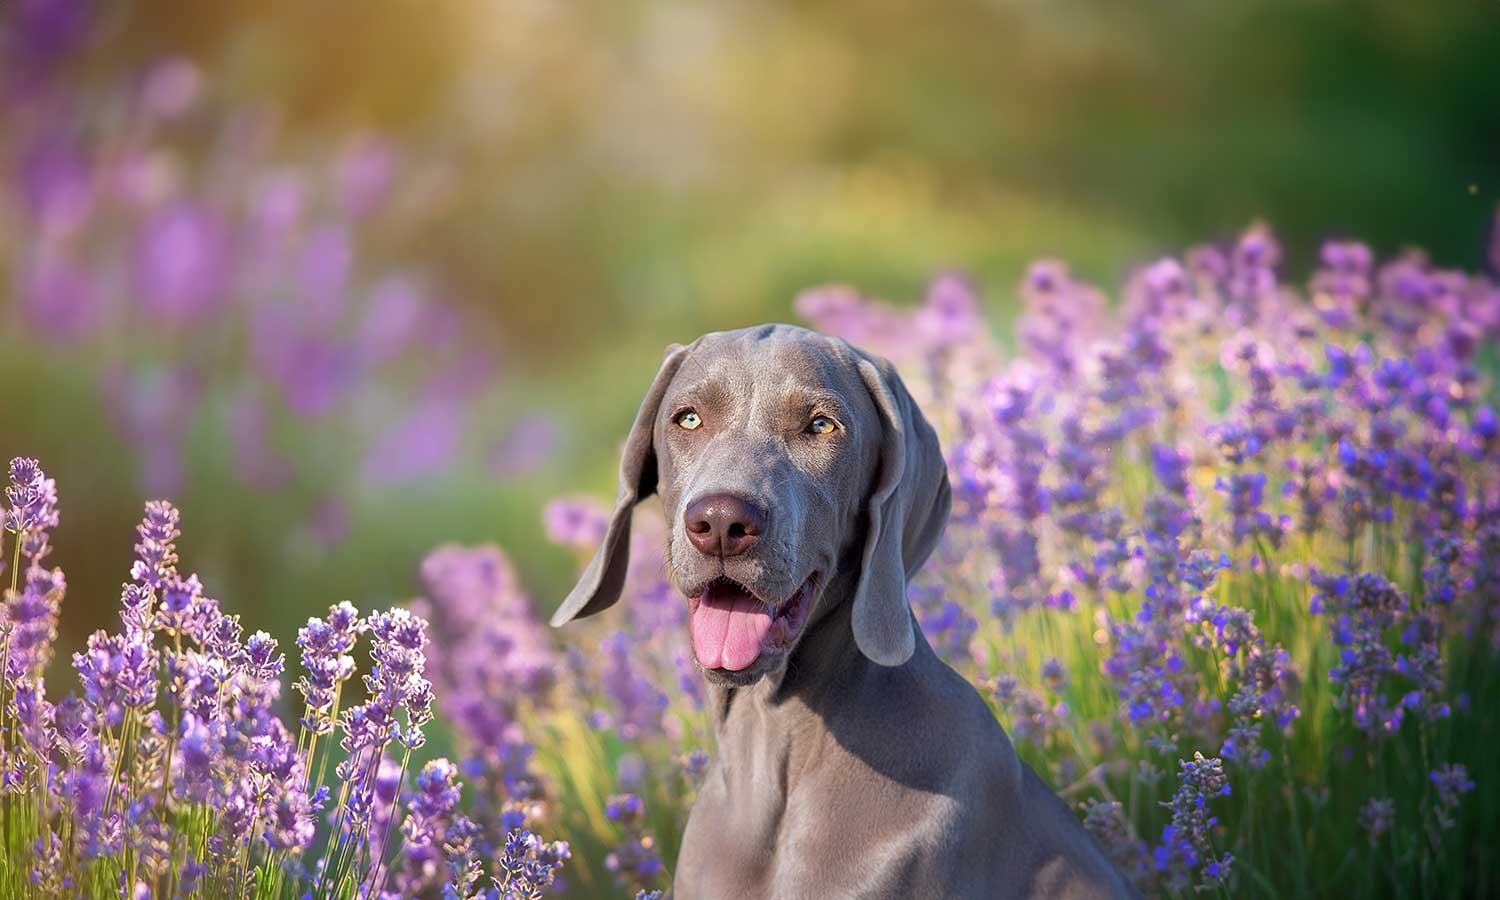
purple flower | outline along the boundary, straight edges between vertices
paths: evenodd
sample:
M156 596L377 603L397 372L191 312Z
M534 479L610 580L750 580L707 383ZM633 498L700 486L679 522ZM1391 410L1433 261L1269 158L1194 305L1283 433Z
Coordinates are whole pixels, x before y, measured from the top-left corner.
M377 367L397 359L413 342L423 323L423 317L429 302L421 285L410 275L398 274L383 279L372 288L363 317L357 329L355 343L358 348L361 364L366 367Z
M109 368L101 373L99 386L117 430L140 453L142 482L152 493L169 493L179 488L183 477L183 446L190 422L190 416L200 395L202 383L196 372L186 366L129 370L122 366Z
M1229 289L1230 298L1238 305L1230 308L1241 322L1254 322L1277 285L1276 268L1280 264L1281 248L1264 223L1255 223L1242 233L1230 256Z
M925 340L936 346L949 345L969 340L978 329L980 321L977 295L973 284L963 275L948 273L934 278L928 287L924 305L916 312L915 323Z
M1358 819L1361 828L1366 832L1369 845L1374 848L1383 834L1390 831L1395 821L1395 803L1390 797L1373 797L1359 810Z
M448 830L454 820L460 796L460 784L457 780L458 769L446 759L438 759L427 763L415 778L415 790L407 803L407 815L400 828L403 839L401 866L395 873L394 884L400 896L417 896L428 888L437 884L448 871L448 860L445 848Z
M355 661L350 654L363 627L358 611L351 604L344 602L330 609L327 621L314 617L298 633L297 644L302 652L302 664L306 674L295 684L307 704L302 723L315 734L322 735L332 732L335 701L341 686L354 673Z
M1087 285L1075 282L1064 264L1053 260L1045 260L1033 264L1027 272L1021 290L1027 308L1019 327L1021 340L1033 357L1041 361L1062 380L1067 381L1079 373L1083 360L1083 350L1089 340L1097 334L1097 325L1101 322L1104 302L1098 291Z
M465 409L453 398L436 397L421 402L406 414L392 423L376 441L366 457L363 469L366 479L378 483L401 483L431 475L448 467L457 455L465 426Z
M501 898L540 898L543 889L552 884L566 861L571 855L568 843L559 841L547 843L528 831L519 828L508 834L496 863L497 873L492 878Z
M350 234L345 228L337 226L319 228L309 236L302 252L300 270L300 286L303 303L299 309L305 327L323 331L336 324L346 306L348 287L354 261L354 250Z
M640 797L632 793L614 796L606 805L606 816L623 832L622 838L605 858L605 865L615 876L618 882L626 887L641 890L648 889L664 868L653 837L645 831L645 809Z
M66 259L58 258L39 262L23 273L20 288L21 305L32 327L59 342L81 341L91 335L99 324L99 290L94 276L81 265Z
M1368 246L1357 242L1331 241L1324 244L1321 253L1322 268L1313 276L1310 286L1313 303L1326 323L1335 328L1347 328L1355 324L1372 290L1373 255Z
M229 414L228 432L234 442L240 477L250 486L263 491L275 490L287 484L292 477L294 466L290 459L272 447L270 439L271 423L269 407L254 396L245 396L235 403Z
M557 499L548 503L543 512L548 539L564 546L591 553L602 543L608 522L608 511L599 503L585 499Z
M154 64L146 73L141 88L141 106L150 115L164 120L177 118L185 113L197 99L202 86L202 75L198 68L189 60L179 57L170 57Z
M395 146L375 135L362 135L352 143L341 159L337 175L345 208L355 217L367 216L377 211L391 191L398 164Z
M35 459L19 457L11 461L9 469L9 484L5 490L8 506L4 518L5 528L16 535L21 544L22 556L35 565L49 552L49 533L58 523L56 482L46 476Z
M671 699L642 671L633 648L634 641L627 632L616 632L603 639L599 648L603 661L602 687L610 703L610 723L623 739L630 740L662 733L664 729L663 717Z
M504 479L518 478L539 469L553 458L566 436L556 419L542 413L531 413L514 422L488 453L489 470L497 477Z
M176 542L181 534L179 526L180 514L176 508L166 501L153 501L146 504L145 515L137 530L139 540L135 547L136 559L132 566L132 577L146 590L162 590L170 580L176 579Z
M1456 823L1453 815L1460 803L1462 795L1472 792L1477 784L1470 778L1464 765L1455 763L1446 763L1429 772L1429 780L1436 790L1437 800L1434 814L1441 828L1445 830L1453 828Z
M223 301L230 277L231 251L228 230L217 213L188 201L182 201L160 209L143 226L135 251L135 288L140 303L150 314L169 324L186 323L201 317Z
M1154 872L1152 858L1145 841L1139 838L1131 825L1122 803L1114 801L1089 800L1084 809L1083 824L1119 869L1139 887L1144 888Z
M27 570L21 591L9 596L0 611L0 622L9 636L4 677L12 680L39 679L52 658L52 644L56 639L60 607L66 588L62 570L33 566Z
M21 163L20 201L23 207L42 234L60 236L71 235L85 225L94 209L97 198L94 169L86 154L74 141L56 134L43 134L25 150ZM31 6L70 6L74 0L26 0Z
M1437 623L1427 615L1414 614L1408 597L1383 577L1369 572L1353 578L1315 574L1310 577L1316 591L1312 598L1311 612L1328 617L1333 642L1339 649L1338 663L1328 671L1330 679L1340 688L1338 706L1351 710L1356 725L1373 736L1389 736L1399 730L1408 712L1414 710L1430 720L1447 716L1447 705L1428 700L1441 692ZM1391 698L1391 686L1400 677L1419 685L1416 694L1408 693L1398 701ZM1387 636L1396 629L1404 630L1403 642L1411 652L1394 653Z
M436 690L450 722L457 728L461 746L496 778L509 767L507 760L515 760L524 741L518 723L520 704L526 700L543 701L555 678L555 660L548 634L522 589L508 559L494 546L466 548L451 545L437 548L424 561L421 572L426 597L413 605L432 619L441 652L434 651L431 665Z
M1230 794L1230 786L1220 760L1213 758L1205 759L1201 753L1195 753L1194 760L1180 760L1180 784L1170 800L1161 804L1171 812L1171 822L1163 828L1162 841L1153 852L1156 868L1171 889L1182 890L1191 884L1198 890L1212 890L1228 883L1233 858L1228 852L1217 858L1213 852L1213 831L1219 822L1208 806L1212 799Z
M277 679L281 675L284 665L284 655L278 651L278 642L263 631L256 631L245 644L245 658L246 672L250 677L265 680Z
M448 828L444 848L448 855L447 883L443 887L443 900L482 900L484 895L478 887L479 881L483 873L478 844L484 829L466 816L458 816Z

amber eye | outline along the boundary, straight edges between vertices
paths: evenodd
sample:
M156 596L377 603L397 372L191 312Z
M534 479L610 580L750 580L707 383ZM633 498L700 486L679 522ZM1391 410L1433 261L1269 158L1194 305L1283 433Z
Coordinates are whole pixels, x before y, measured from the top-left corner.
M807 427L807 431L812 434L823 435L830 434L837 430L837 423L831 418L824 416L817 416L811 420Z
M702 424L702 419L696 411L691 410L687 410L677 415L674 421L680 427L689 431L698 429Z

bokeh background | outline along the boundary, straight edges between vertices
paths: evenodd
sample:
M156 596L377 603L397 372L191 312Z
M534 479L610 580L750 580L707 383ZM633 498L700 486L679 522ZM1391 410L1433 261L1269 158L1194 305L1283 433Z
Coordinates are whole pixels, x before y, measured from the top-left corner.
M142 500L167 494L184 509L184 558L226 605L287 640L306 616L344 598L374 608L411 596L421 555L441 541L500 541L539 604L550 609L567 589L577 559L544 539L540 506L558 493L612 494L615 451L665 343L759 321L791 319L798 290L835 281L910 303L935 271L960 269L979 285L992 321L1005 322L1027 261L1062 256L1084 277L1116 285L1133 265L1263 218L1278 229L1291 271L1304 272L1323 237L1356 234L1384 254L1419 243L1443 266L1484 268L1500 189L1500 10L1488 3L1247 1L1233 4L1065 2L611 2L132 2L0 2L4 114L0 131L0 456L37 455L62 488L56 559L70 579L59 661L93 629L112 624Z

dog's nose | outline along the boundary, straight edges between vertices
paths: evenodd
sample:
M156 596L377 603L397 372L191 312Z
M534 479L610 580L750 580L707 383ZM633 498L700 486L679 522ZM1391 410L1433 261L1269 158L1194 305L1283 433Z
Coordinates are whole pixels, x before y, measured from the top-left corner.
M760 505L730 494L710 494L694 500L685 510L684 519L687 536L694 546L705 554L728 557L744 553L756 543L766 527L767 513Z

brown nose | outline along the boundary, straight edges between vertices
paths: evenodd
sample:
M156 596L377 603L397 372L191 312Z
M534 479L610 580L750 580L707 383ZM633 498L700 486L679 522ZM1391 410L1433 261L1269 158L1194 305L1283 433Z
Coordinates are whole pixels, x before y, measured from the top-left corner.
M684 521L688 538L699 551L709 555L729 557L744 553L756 543L766 527L767 513L760 505L730 494L710 494L694 500L685 510Z

